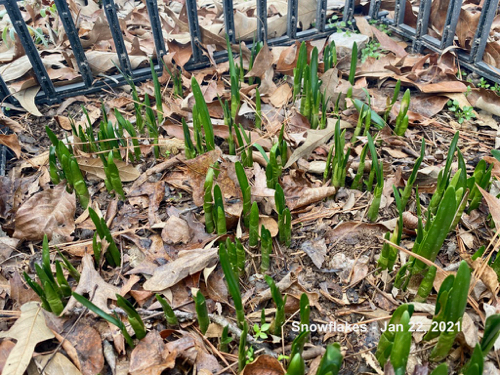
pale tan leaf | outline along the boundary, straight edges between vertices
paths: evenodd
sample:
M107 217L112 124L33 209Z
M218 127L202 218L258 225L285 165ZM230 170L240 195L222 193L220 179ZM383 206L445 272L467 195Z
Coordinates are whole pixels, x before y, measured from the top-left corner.
M67 131L72 131L71 122L69 118L65 116L60 115L58 116L54 116L54 118L58 124L61 128Z
M155 269L153 276L144 283L143 288L150 291L160 291L168 288L174 285L178 282L186 277L202 270L206 267L215 263L218 259L216 247L211 249L202 249L188 250L180 253L179 258L172 262L163 265Z
M28 159L22 163L20 167L21 169L30 168L38 169L40 167L48 163L49 157L49 151L46 151L30 159Z
M324 143L333 136L335 129L334 123L330 123L325 129L315 130L307 130L307 137L305 142L293 152L284 168L288 168L294 163L302 157L307 156L316 148L320 145Z
M40 304L36 302L28 302L21 307L21 315L11 328L5 332L0 332L0 338L11 338L17 341L15 346L10 353L8 357L2 373L4 375L23 375L31 359L36 345L41 342L54 338L52 331L47 327Z
M35 362L39 370L42 370L45 366L44 375L80 375L82 374L75 366L67 357L60 353L56 353L54 357L50 354L38 356L35 357Z
M500 200L483 189L478 185L476 185L479 190L482 194L486 201L490 210L491 215L496 227L497 231L500 229Z
M104 311L109 313L108 302L107 304L108 299L116 300L116 294L120 294L120 288L107 283L104 280L94 268L92 255L86 254L82 259L83 268L81 272L81 277L79 283L74 292L83 295L88 294L91 298L91 302ZM76 300L72 297L71 297L62 314L63 315L71 311L76 306Z
M3 134L0 134L0 144L4 145L10 149L15 153L17 158L19 158L21 154L21 146L20 146L18 138L16 134L11 134L7 135Z
M271 356L267 355L261 355L252 362L247 364L243 370L242 375L258 375L262 374L271 375L284 375L285 371L281 363L275 358Z
M289 85L285 83L276 89L274 93L270 96L270 101L272 105L278 108L280 108L285 105L289 101L292 96L292 91Z
M25 202L21 206L16 213L15 218L15 231L12 237L16 238L34 241L42 240L45 233L51 239L54 234L62 236L63 238L68 237L75 229L74 218L76 207L76 202L75 195L67 193L65 184L63 183L53 188L35 194Z
M271 51L266 42L259 52L256 57L252 69L244 77L262 77L268 69L272 66L273 62L273 56Z
M77 159L80 169L101 179L106 179L106 175L104 171L104 167L101 158L89 158L79 156ZM124 162L120 160L116 159L114 162L118 169L122 182L128 182L136 180L140 176L140 172L132 165Z
M2 114L0 114L0 124L6 126L12 130L13 132L17 133L25 131L24 127L18 122Z
M310 188L305 188L300 191L300 194L292 196L287 196L286 199L288 207L292 210L302 207L307 206L312 203L315 203L335 194L336 192L336 188L332 186L324 186L326 187Z
M35 98L37 94L40 89L40 86L35 86L27 89L14 94L14 96L19 102L23 108L33 115L41 117L42 115L35 104Z

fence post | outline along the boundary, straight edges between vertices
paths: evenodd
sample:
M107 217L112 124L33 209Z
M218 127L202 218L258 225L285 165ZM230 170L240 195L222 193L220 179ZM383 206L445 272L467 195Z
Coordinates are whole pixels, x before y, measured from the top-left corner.
M151 24L151 29L155 45L156 52L158 60L159 68L163 67L161 62L162 58L166 53L165 43L162 32L162 29L159 17L158 11L157 0L146 0L146 5L148 12L149 17Z
M320 32L324 32L326 27L326 16L327 0L319 0L317 1L318 7L317 6L316 25L316 29Z
M200 47L201 43L201 34L198 20L196 0L186 0L185 4L186 4L189 28L191 36L191 43L193 55L193 62L196 63L200 62L202 54Z
M298 0L288 0L287 23L287 34L290 39L295 39L297 34L298 14Z
M236 43L235 27L234 20L234 15L233 0L223 0L223 10L225 25L225 30L227 35L229 39L232 44Z
M414 53L421 53L423 48L421 39L423 35L427 34L431 5L431 0L425 0L420 2L419 11L417 18L417 22L416 26L415 37L413 41L412 50L413 48Z
M55 88L46 70L36 47L30 34L26 24L23 19L16 0L6 0L4 3L14 28L20 39L26 54L32 66L38 82L46 95L50 103L57 101Z
M440 49L444 49L452 45L455 34L457 24L461 9L462 0L450 0L450 1L447 13L445 25L443 29L440 47Z
M498 0L485 0L481 12L480 20L479 21L471 47L470 55L469 60L472 63L478 63L482 61L487 41L492 24L495 17L498 4Z
M121 28L119 22L116 11L115 4L112 0L102 0L103 7L106 15L112 36L114 41L115 47L121 68L124 74L130 77L133 77L132 69L131 65L126 49Z
M261 42L265 42L267 39L267 0L257 0L257 41Z
M66 0L54 0L57 10L71 46L72 52L77 62L78 67L84 83L87 88L91 86L93 81L93 76L88 62L82 46L68 6Z

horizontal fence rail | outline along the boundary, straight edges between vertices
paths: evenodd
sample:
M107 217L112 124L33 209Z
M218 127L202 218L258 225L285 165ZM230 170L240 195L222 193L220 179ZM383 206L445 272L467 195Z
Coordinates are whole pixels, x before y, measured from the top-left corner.
M127 83L127 79L119 72L105 78L95 77L91 70L66 0L54 0L81 77L81 81L62 86L55 86L51 80L28 28L22 17L17 0L0 0L0 4L5 6L17 34L33 68L33 72L41 89L36 98L37 103L55 103L69 97L97 92L106 87L116 87ZM433 38L428 32L432 0L421 0L415 28L404 23L406 0L396 0L394 8L394 17L389 20L387 10L381 10L381 0L371 0L369 7L368 19L386 23L390 29L412 41L413 52L421 53L426 48L439 53L453 45L463 0L450 0L441 39ZM337 25L327 24L327 0L316 0L317 7L314 27L299 31L299 0L288 0L287 18L287 29L285 35L268 39L267 0L256 0L257 28L255 38L257 42L267 41L269 46L285 45L300 41L322 38L331 34L337 29ZM459 49L454 50L459 60L464 67L496 82L500 82L500 70L482 62L490 29L497 10L498 0L484 0L479 22L472 44L470 52ZM137 82L151 78L150 67L132 69L123 34L118 19L116 5L113 0L102 0L102 6L109 25L117 56L118 66L123 73ZM184 67L189 70L199 69L210 65L210 60L204 55L202 43L203 37L200 27L196 0L185 0L192 50L192 57ZM155 69L159 72L163 71L160 60L167 53L156 0L145 0L157 58ZM237 43L235 26L233 0L221 0L223 9L224 29L231 43ZM342 20L347 23L354 22L355 0L345 0ZM0 98L12 104L17 104L5 81L0 75ZM227 60L227 51L218 51L212 55L217 63Z

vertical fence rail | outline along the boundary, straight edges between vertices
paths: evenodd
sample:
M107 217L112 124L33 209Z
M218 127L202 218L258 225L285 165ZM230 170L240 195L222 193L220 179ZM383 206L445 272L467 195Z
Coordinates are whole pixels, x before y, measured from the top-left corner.
M80 42L79 37L68 6L66 0L55 0L56 7L72 49L72 52L77 62L78 67L84 83L87 88L91 86L93 81L93 76L88 62L81 43Z
M21 41L26 54L32 66L38 82L43 90L49 98L54 98L49 102L54 102L56 98L56 93L55 88L45 68L25 22L24 21L16 0L8 0L4 3L8 12L15 30Z
M0 75L0 94L2 97L2 101L1 99L2 103L4 99L8 98L7 100L10 102L12 102L12 97L10 97L11 93L2 77ZM0 111L1 113L1 108Z
M419 8L419 12L417 18L415 37L413 43L412 48L415 53L421 53L423 47L421 38L426 34L427 34L430 15L431 1L421 1Z
M371 0L370 2L369 13L368 15L370 19L374 19L374 20L378 19L378 14L380 10L381 0Z
M156 53L158 59L158 63L161 68L162 66L160 59L166 54L166 50L165 41L163 37L161 24L158 12L157 0L146 0L146 5L148 12L149 17L151 24L151 29L154 41Z
M191 37L191 44L193 53L192 58L194 63L198 63L201 61L202 53L200 46L201 42L201 34L198 20L197 7L196 0L186 0L185 4L186 6L188 21Z
M488 34L484 35L485 34L485 30L489 32L496 14L496 12L498 5L498 0L485 0L482 9L480 18L475 34L471 47L470 56L469 62L474 63L478 63L482 61L488 38Z
M298 0L288 0L287 21L287 34L290 39L295 39L297 35L298 15Z
M235 26L234 21L233 4L233 0L223 0L223 12L224 16L225 30L230 42L232 43L236 43Z
M266 41L267 39L267 0L257 0L256 12L257 14L257 41L262 42Z
M120 67L125 74L130 77L133 77L132 69L129 57L127 53L122 31L120 27L119 21L117 15L116 8L115 4L113 0L102 0L104 10L109 24L119 61Z
M343 17L342 21L347 22L353 19L354 15L355 0L346 0L344 8Z
M446 19L445 26L442 33L440 48L444 49L452 45L455 35L455 33L461 9L462 0L450 0L450 4L448 8Z
M317 24L316 29L320 32L325 32L326 26L326 16L327 4L327 0L318 0L317 3L318 9L317 7L316 24Z

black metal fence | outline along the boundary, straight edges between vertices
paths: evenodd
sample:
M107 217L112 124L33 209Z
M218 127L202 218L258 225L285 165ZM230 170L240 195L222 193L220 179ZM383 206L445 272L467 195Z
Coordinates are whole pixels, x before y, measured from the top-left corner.
M452 46L454 42L456 30L462 6L462 0L450 0L442 33L440 40L428 34L432 0L421 0L417 16L416 27L412 27L404 23L406 0L396 0L394 10L394 16L391 20L387 18L388 11L380 12L381 0L371 0L368 18L384 22L394 31L412 41L412 48L415 53L422 53L424 47L440 53ZM491 27L498 8L498 0L483 0L480 17L469 53L463 49L453 49L457 56L462 66L489 79L500 83L500 70L485 63L483 58ZM349 7L354 7L354 0L346 0L350 2Z
M64 98L98 91L105 87L115 87L127 82L121 73L104 79L96 79L92 73L66 0L54 0L57 8L58 14L65 30L81 76L81 82L56 87L50 78L27 26L22 17L17 0L0 0L0 5L4 5L32 66L37 81L41 88L36 98L36 103L55 103ZM453 44L461 8L462 0L450 0L447 17L440 41L428 34L429 19L432 0L421 0L416 29L404 23L406 0L396 0L393 20L387 17L388 11L380 11L381 0L371 0L368 18L386 23L396 32L413 41L414 52L420 52L425 48L438 52L442 52ZM270 46L291 44L295 41L315 39L325 37L336 30L336 26L327 24L327 0L318 0L314 27L306 30L299 30L298 0L288 0L287 25L286 35L268 39L267 18L268 7L267 0L256 0L256 14L257 20L256 41L266 41ZM456 50L457 55L463 66L491 80L500 82L500 70L483 62L483 56L492 23L497 10L498 0L484 0L480 19L472 45L471 51ZM119 66L123 73L137 82L150 78L150 67L133 69L132 68L118 20L116 6L113 0L102 0L102 4L112 35L118 58ZM202 34L200 30L196 0L185 0L193 54L185 68L196 69L209 65L209 59L202 54ZM145 0L150 22L157 57L160 59L167 53L163 36L156 0ZM236 37L233 6L233 0L223 0L224 29L231 42L237 42ZM346 0L343 12L343 22L354 20L355 0ZM0 98L16 104L6 83L0 75ZM216 63L227 59L227 51L220 51L213 54ZM159 64L154 67L160 72L162 68Z

